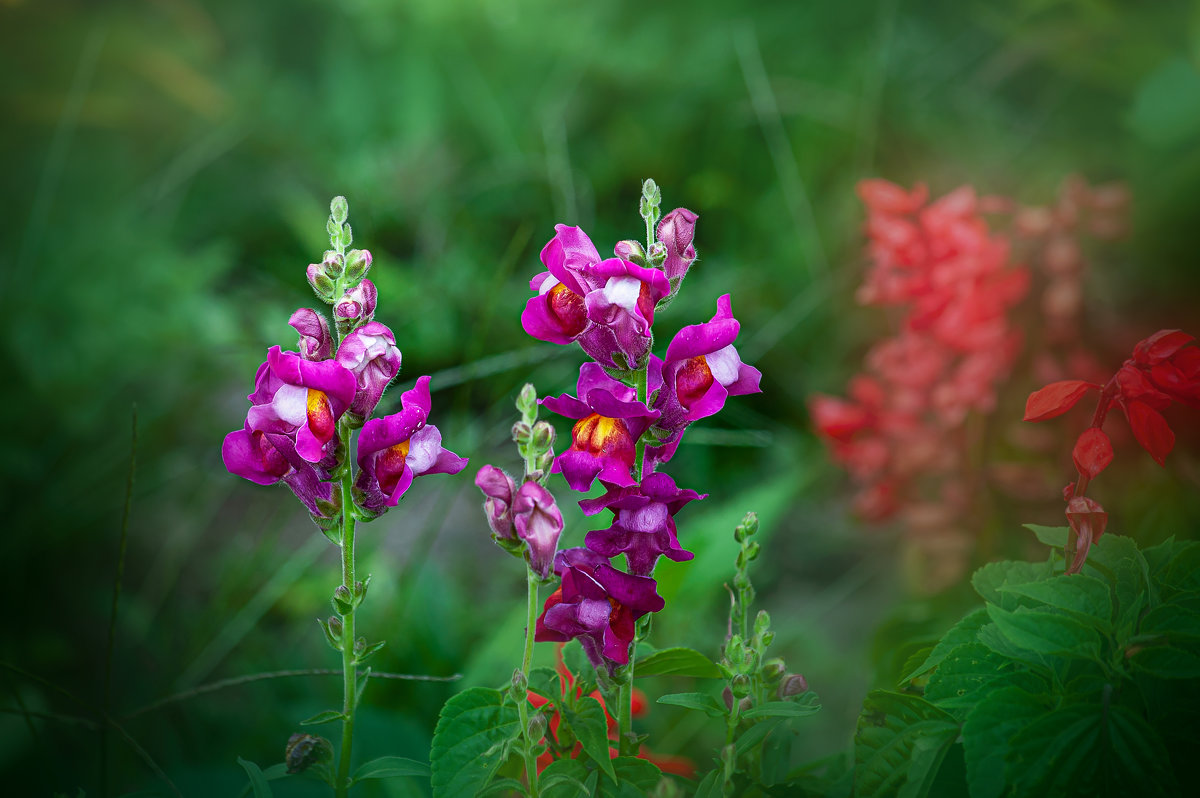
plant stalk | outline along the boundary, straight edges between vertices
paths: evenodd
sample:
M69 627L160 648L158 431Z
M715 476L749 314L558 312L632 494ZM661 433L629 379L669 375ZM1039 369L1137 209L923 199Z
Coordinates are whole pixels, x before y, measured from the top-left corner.
M354 650L356 608L352 606L348 614L343 617L342 651L343 671L343 716L341 745L335 785L336 798L345 798L348 790L357 695L357 681L356 658ZM344 466L341 480L342 502L342 562L343 584L353 594L355 578L354 537L356 520L352 511L353 503L351 492L352 470L348 461Z
M527 620L525 645L522 666L523 682L527 684L532 662L534 645L534 636L537 614L539 583L538 578L532 569L527 568ZM536 759L532 750L538 741L530 738L528 704L527 696L520 696L517 701L522 732L525 742L523 755L529 784L529 796L539 796L538 777Z

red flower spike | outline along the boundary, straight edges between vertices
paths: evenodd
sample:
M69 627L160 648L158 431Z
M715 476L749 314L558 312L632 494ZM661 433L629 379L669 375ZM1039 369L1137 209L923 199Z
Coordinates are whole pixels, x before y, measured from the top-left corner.
M1110 464L1114 455L1112 444L1107 434L1097 427L1089 427L1079 437L1072 452L1073 460L1077 470L1089 479L1094 478Z
M1174 446L1175 438L1174 434L1161 414L1144 402L1140 401L1129 401L1123 406L1135 437L1139 443L1161 466L1165 466L1165 459Z
M1068 411L1079 401L1088 390L1100 390L1100 385L1080 380L1066 380L1050 384L1032 393L1028 398L1025 411L1024 420L1033 422L1051 419Z
M1177 351L1190 342L1195 338L1179 330L1162 330L1137 344L1133 352L1133 361L1142 366L1154 366L1172 357Z

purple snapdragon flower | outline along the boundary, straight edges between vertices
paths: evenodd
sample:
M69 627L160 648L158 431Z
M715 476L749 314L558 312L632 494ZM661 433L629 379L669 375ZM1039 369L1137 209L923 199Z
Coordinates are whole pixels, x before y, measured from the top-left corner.
M311 361L320 361L329 359L332 351L332 340L328 321L323 314L309 308L300 308L293 313L288 322L299 334L298 350L302 358Z
M401 395L402 411L388 416L367 421L360 434L357 459L360 470L355 486L356 501L370 512L381 512L387 507L395 506L417 476L435 473L457 474L469 461L442 447L440 430L426 423L431 407L429 388L430 376L421 376L413 388Z
M512 478L500 468L489 464L482 467L475 476L475 483L485 495L484 509L489 526L496 538L503 540L512 540L516 538L516 533L512 511L513 496L517 489Z
M365 279L346 292L343 296L334 306L334 315L338 320L350 322L362 319L363 323L370 322L373 318L377 303L377 288L371 280Z
M554 560L554 571L562 578L561 587L548 598L536 625L535 641L563 642L578 638L593 665L598 669L603 665L610 673L619 665L627 664L637 620L647 613L660 611L665 603L657 591L657 583L652 578L627 574L612 567L606 558L585 548L574 548L560 551Z
M662 272L617 258L602 259L589 238L579 228L556 224L556 236L543 248L540 258L548 270L531 279L530 288L538 293L528 301L522 316L522 326L533 338L563 345L577 340L586 353L598 362L613 368L633 368L644 361L650 347L650 332L655 305L670 292L670 284Z
M269 349L267 361L257 371L254 392L247 397L253 403L247 415L247 429L269 433L280 433L290 436L300 457L311 463L319 462L327 455L326 446L336 437L336 423L355 398L355 376L335 360L310 361L293 352L283 352L277 345Z
M336 360L355 376L357 390L350 408L351 412L365 418L374 410L387 386L397 374L401 365L402 355L395 343L395 336L389 328L380 322L371 321L349 333L342 342L336 354Z
M653 405L662 414L657 426L669 433L663 445L649 448L646 455L650 459L665 462L673 456L684 429L693 421L713 415L720 411L729 396L760 392L761 372L743 362L733 344L741 326L732 314L729 294L724 294L718 300L718 310L709 322L683 327L668 346L661 372L663 386Z
M284 482L313 515L325 517L317 505L318 500L329 502L332 497L332 485L327 468L333 465L333 454L329 454L327 463L315 465L300 457L292 438L285 434L251 430L248 423L244 429L231 432L225 438L222 445L222 459L229 472L261 485L269 485Z
M563 517L552 495L541 485L535 481L525 481L518 490L513 500L512 509L513 520L517 534L528 546L527 554L531 568L543 579L548 579L554 562L558 541L564 526Z
M679 546L674 516L686 503L707 497L692 490L678 488L672 478L663 472L644 475L641 484L625 487L606 485L607 491L602 497L580 501L580 506L588 516L607 508L615 514L614 523L607 529L589 531L584 542L588 549L609 559L624 552L630 573L641 576L651 575L661 554L676 562L691 560L694 555Z
M568 449L555 459L550 473L562 473L573 490L587 491L597 477L619 486L634 485L631 473L633 467L637 441L645 430L659 417L659 411L651 409L636 399L636 390L609 376L599 364L593 362L581 365L577 386L578 399L565 393L558 397L546 397L539 402L557 414L578 420L571 432L572 441ZM648 389L652 392L658 387L651 383Z
M677 208L664 216L659 223L656 232L656 237L666 248L667 253L663 265L667 277L673 283L677 280L683 278L696 258L696 253L693 243L697 214L685 208Z

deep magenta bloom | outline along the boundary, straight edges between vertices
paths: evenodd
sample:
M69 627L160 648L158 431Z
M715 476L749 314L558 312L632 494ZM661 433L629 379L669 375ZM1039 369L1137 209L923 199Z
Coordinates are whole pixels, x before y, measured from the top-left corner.
M356 499L362 507L372 512L382 512L385 508L395 506L417 476L435 473L455 474L466 468L467 460L442 447L438 427L426 423L431 406L428 376L421 376L414 387L401 395L402 411L388 416L367 421L360 433L357 458L360 472L355 484Z
M535 481L526 481L518 490L512 503L512 517L518 536L527 543L528 550L527 554L531 568L543 579L548 578L555 558L558 541L564 526L562 515L549 491Z
M615 513L614 523L608 529L589 531L584 542L587 548L609 559L625 552L630 573L642 576L650 576L660 555L664 555L676 562L691 560L694 555L679 546L674 516L686 503L706 497L693 490L678 488L672 478L663 472L645 475L640 485L625 487L606 485L607 491L602 497L580 501L584 514L592 515L606 508Z
M353 401L355 392L355 376L334 360L310 361L293 352L282 352L279 346L270 347L267 361L260 367L256 376L255 389L248 397L252 404L247 416L247 428L254 431L285 434L293 438L296 450L303 459L311 463L320 462L326 455L326 446L335 438L337 421Z
M612 567L605 557L583 548L562 550L555 558L555 572L562 577L561 587L547 599L535 629L535 641L563 642L578 638L593 665L598 669L603 665L611 672L616 666L628 663L630 647L634 637L636 621L648 612L657 612L663 608L664 602L657 592L657 583L652 578L627 574Z
M683 327L668 346L661 374L663 386L653 406L662 413L658 426L670 433L664 445L648 449L647 456L660 461L669 460L673 455L683 431L693 421L713 415L722 409L728 396L760 392L761 372L743 363L733 343L741 327L731 312L730 296L726 294L718 298L718 310L709 322Z
M308 308L300 308L293 313L288 322L297 332L300 336L298 347L299 353L305 360L316 361L327 360L331 356L332 348L332 340L328 322L324 314Z
M663 265L666 275L672 282L685 276L690 266L696 260L696 252L693 245L694 233L698 215L685 208L677 208L664 216L658 224L656 237L666 247L667 255Z
M586 353L604 365L615 368L631 368L644 359L650 346L649 333L655 305L670 292L669 283L662 272L615 258L602 260L590 239L577 227L557 225L555 237L542 249L541 260L548 270L531 279L530 286L537 294L528 301L522 316L522 327L533 337L556 344L568 344L577 340Z
M486 497L484 507L489 526L497 538L511 540L517 538L512 513L513 494L517 491L512 478L500 468L489 464L482 467L475 477L475 483Z
M350 371L355 377L357 389L350 410L354 413L365 418L374 410L387 386L399 371L402 358L400 350L396 347L394 333L382 323L372 321L351 331L341 343L336 356L337 361Z
M332 497L332 483L328 481L328 472L320 466L315 466L298 455L293 439L285 434L251 430L248 424L244 429L231 432L225 437L222 447L222 459L229 472L261 485L271 485L283 481L313 514L323 516L317 505L317 500L330 501Z
M360 319L365 322L370 322L373 318L377 302L377 289L371 280L364 279L344 294L343 298L334 305L334 316L340 320L352 321Z
M578 420L572 430L569 448L555 459L551 473L562 473L573 490L588 491L597 476L618 486L628 486L634 484L631 474L637 439L660 415L637 399L635 390L610 377L598 363L585 363L581 367L577 385L578 398L564 394L558 397L546 397L539 402L557 414ZM656 386L650 386L651 393Z

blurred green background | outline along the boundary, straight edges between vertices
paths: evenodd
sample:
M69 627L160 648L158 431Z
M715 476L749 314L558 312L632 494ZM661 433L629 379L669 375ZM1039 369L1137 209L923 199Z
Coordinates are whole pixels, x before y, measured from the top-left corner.
M1030 203L1049 203L1066 173L1128 181L1135 200L1132 237L1095 254L1087 322L1115 368L1129 343L1167 326L1200 332L1200 278L1194 237L1200 214L1200 9L1191 2L798 2L580 3L545 0L127 0L0 0L0 213L5 419L2 449L6 612L0 648L0 781L17 794L170 794L164 774L184 795L235 795L246 780L235 758L277 763L297 721L341 700L336 676L276 677L205 692L139 713L154 701L218 680L286 669L337 667L316 626L337 581L337 556L283 489L258 488L223 471L218 444L242 420L255 369L270 344L295 345L288 314L312 300L303 271L325 248L324 220L331 195L347 195L357 244L374 252L380 319L395 329L405 366L387 405L420 374L433 374L435 417L449 447L473 460L468 474L419 480L400 507L361 533L362 569L375 575L359 628L389 643L375 667L401 674L464 675L457 684L373 680L364 700L358 754L425 757L439 705L462 684L502 684L519 658L523 588L520 566L491 545L470 475L485 462L518 468L508 436L516 390L529 379L543 394L571 389L579 352L531 341L518 324L539 251L558 222L583 225L601 250L642 232L635 207L642 178L655 177L669 207L697 210L700 260L677 303L659 317L660 345L680 326L709 319L719 293L732 292L743 357L763 370L763 394L738 399L692 434L670 470L680 484L712 494L680 515L681 538L697 560L659 567L668 608L655 623L654 643L716 650L724 633L733 526L747 509L760 510L769 555L756 564L761 604L774 615L778 652L820 693L826 709L803 728L794 755L801 762L845 749L865 690L885 670L894 635L949 625L966 590L928 601L908 597L891 532L861 528L845 512L849 486L812 436L803 402L811 391L840 392L885 320L852 302L862 265L858 179L927 180L936 196L965 182ZM1129 446L1124 470L1105 475L1114 527L1152 539L1193 534L1199 514L1196 427L1173 415L1181 441L1164 472ZM97 724L105 705L106 646L136 405L138 459L107 710L125 733L109 732L105 771ZM658 707L642 723L658 749L693 756L703 769L720 731L676 708ZM1020 521L1057 522L1055 506L1036 517L1003 518L1009 551L1021 551ZM401 782L362 789L364 795L422 795L422 785ZM588 522L573 510L563 543L578 546ZM1028 380L1010 391L1001 411L1019 415ZM643 685L650 695L689 688L659 678ZM318 794L296 781L278 794Z

